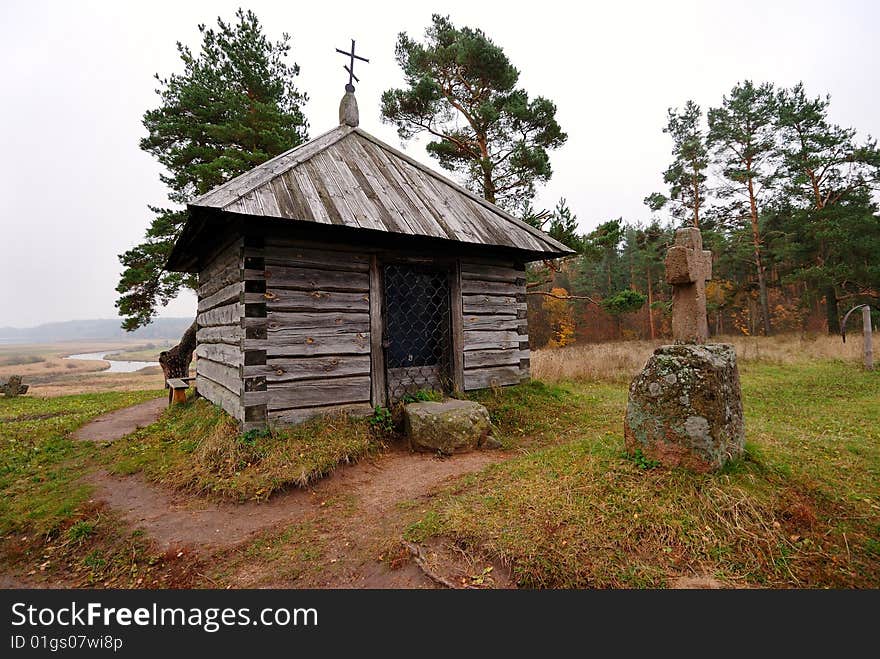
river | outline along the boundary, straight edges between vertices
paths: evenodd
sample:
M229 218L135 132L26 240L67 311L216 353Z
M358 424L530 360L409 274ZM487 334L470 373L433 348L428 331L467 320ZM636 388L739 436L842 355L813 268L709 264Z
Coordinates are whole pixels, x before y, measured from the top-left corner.
M105 359L105 355L114 353L110 352L98 352L96 353L83 353L70 355L65 359L88 360L101 360L106 361L110 364L110 368L101 372L108 373L123 373L134 372L152 366L158 366L159 362L141 361L124 361Z

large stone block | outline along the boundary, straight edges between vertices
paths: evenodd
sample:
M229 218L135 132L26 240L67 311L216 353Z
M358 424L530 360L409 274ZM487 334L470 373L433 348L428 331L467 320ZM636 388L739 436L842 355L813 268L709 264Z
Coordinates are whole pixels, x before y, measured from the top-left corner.
M475 402L459 400L449 400L441 402L418 402L404 405L404 419L405 431L414 450L438 452L448 455L478 448L490 441L491 424L487 408Z
M672 345L659 347L650 358L641 373L636 376L630 387L624 431L627 452L631 455L639 449L646 458L656 460L668 467L681 467L701 472L719 469L730 459L741 456L744 448L744 426L740 384L734 347L724 344L704 345Z

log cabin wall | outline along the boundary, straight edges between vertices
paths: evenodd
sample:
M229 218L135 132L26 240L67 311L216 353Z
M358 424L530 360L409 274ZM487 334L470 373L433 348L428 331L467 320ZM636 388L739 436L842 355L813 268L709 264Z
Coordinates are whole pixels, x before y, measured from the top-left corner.
M525 291L525 265L499 260L462 258L460 265L463 323L463 384L466 391L490 387L517 384L529 378L530 366Z
M394 251L368 246L337 245L276 237L244 237L225 248L199 274L199 292L197 386L200 393L239 420L244 430L300 421L320 413L343 411L367 415L375 405L386 405L383 336L381 264L387 260L445 264L452 271L451 302L454 389L461 391L516 384L530 377L525 295L525 267L510 260Z
M242 268L242 239L237 239L223 249L198 273L198 296L196 366L196 388L201 395L220 406L240 422L244 418L241 391L240 367L242 363L241 342L243 338L242 318L244 314Z
M264 377L266 385L266 410L269 423L294 423L319 413L344 409L350 412L368 414L371 410L370 279L370 256L365 253L332 249L325 246L306 246L281 239L266 238L263 251L265 279L266 325L267 334L265 363L260 366L245 366L246 375Z

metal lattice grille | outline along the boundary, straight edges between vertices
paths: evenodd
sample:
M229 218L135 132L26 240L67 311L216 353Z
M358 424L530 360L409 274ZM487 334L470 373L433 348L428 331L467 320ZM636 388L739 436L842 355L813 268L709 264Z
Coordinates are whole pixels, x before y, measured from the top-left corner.
M451 388L451 332L449 278L447 271L397 264L384 265L384 343L389 403L393 403L418 390L427 389L448 392Z

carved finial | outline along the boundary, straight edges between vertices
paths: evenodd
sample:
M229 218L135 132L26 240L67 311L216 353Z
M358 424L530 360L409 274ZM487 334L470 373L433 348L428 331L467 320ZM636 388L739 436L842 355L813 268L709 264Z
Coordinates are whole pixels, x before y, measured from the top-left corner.
M359 124L359 114L357 102L354 93L354 88L350 85L346 85L346 92L341 100L339 108L339 121L341 125L345 125L356 128Z

